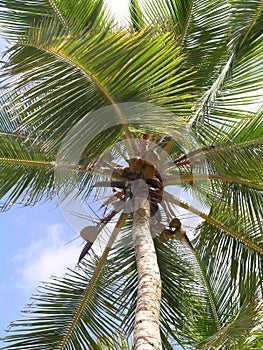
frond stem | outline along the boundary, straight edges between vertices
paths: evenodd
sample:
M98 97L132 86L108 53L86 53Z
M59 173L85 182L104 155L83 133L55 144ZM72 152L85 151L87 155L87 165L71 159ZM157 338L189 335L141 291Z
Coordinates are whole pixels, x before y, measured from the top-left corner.
M200 100L196 110L190 118L189 120L189 124L192 125L201 118L200 125L201 125L203 121L203 117L206 109L209 108L214 101L218 90L224 81L229 71L235 56L235 53L232 53L221 72L220 73L215 81L209 89L203 96Z
M230 234L233 238L237 239L244 244L249 248L254 250L261 254L263 254L263 249L249 240L243 237L238 233L232 230L223 224L219 222L210 216L204 213L192 206L184 202L172 195L166 192L165 191L165 196L169 202L170 202L193 213L207 221L208 223L212 224L217 227Z
M188 29L191 16L193 8L194 2L194 0L192 0L190 8L188 14L185 27L181 37L180 41L183 42L186 35Z
M54 1L55 0L49 0L49 2L55 13L58 18L64 27L67 31L69 33L70 33L70 29L66 23L66 22L63 17L63 16L56 5Z
M52 168L54 167L54 163L52 162L40 161L30 160L20 159L4 158L0 158L0 162L14 164L16 164L28 166L38 166Z
M258 16L262 10L263 6L263 3L261 3L260 7L259 5L258 11L257 11L255 16L254 16L253 20L250 25L246 33L245 34L245 35L240 44L240 47L242 47L248 36L257 20Z
M260 183L242 179L230 176L226 176L217 174L177 174L179 175L172 176L164 180L166 186L171 185L182 182L186 182L208 180L220 180L223 182L231 183L235 183L255 188L261 190L263 190L263 183Z
M208 298L210 303L211 308L214 318L217 330L218 331L220 331L221 327L219 319L215 302L213 293L209 282L206 277L206 274L205 269L202 262L200 258L196 252L194 252L195 257L199 267L201 275L201 277L206 288L208 294Z

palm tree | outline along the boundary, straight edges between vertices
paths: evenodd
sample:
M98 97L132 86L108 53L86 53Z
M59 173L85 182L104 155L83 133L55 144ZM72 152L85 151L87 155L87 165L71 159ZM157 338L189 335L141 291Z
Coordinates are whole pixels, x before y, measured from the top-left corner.
M1 97L1 146L0 150L2 210L7 210L16 202L31 206L41 200L54 198L58 185L62 202L73 192L83 201L88 201L91 195L99 199L104 185L107 197L103 205L109 205L109 216L100 218L96 226L96 233L112 222L116 225L101 257L89 249L93 242L88 233L88 256L82 259L79 268L42 286L26 318L12 324L12 334L6 337L7 349L129 349L133 331L134 349L174 349L176 345L198 349L260 349L263 343L262 328L263 235L262 226L263 173L262 160L263 109L258 97L262 90L262 65L263 55L262 42L263 2L236 0L164 0L144 2L130 1L130 23L125 29L116 25L101 0L37 0L33 1L1 0L0 15L5 37L10 43L7 62L3 64L5 89ZM189 227L193 215L202 219L196 227ZM110 123L105 112L113 111L114 126ZM142 191L130 187L133 180L137 185L145 184ZM137 209L131 214L124 209L132 203ZM198 201L188 203L189 195L198 196ZM122 235L112 249L113 242L120 230ZM197 237L190 241L188 235L192 229ZM169 162L161 156L163 151L169 158ZM243 106L253 104L253 111ZM178 197L180 187L185 195ZM58 179L65 174L62 184ZM139 197L146 190L147 196ZM112 187L116 192L109 194Z

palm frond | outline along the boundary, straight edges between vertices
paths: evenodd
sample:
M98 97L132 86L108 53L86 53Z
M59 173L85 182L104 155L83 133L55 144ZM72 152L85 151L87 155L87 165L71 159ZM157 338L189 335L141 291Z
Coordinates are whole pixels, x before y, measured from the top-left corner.
M239 310L234 319L228 325L223 328L217 333L203 342L200 343L196 348L201 350L204 349L214 349L214 348L222 350L235 349L242 349L246 348L246 342L253 328L261 323L262 325L262 301L259 301L255 296L254 300L245 300Z
M257 327L258 331L255 331L257 330L252 331L250 336L245 343L241 348L243 350L248 350L252 349L259 350L263 347L263 332L259 331L262 326L261 327Z
M214 86L220 83L225 72L224 66L228 59L228 51L227 47L229 31L229 17L230 15L229 2L224 0L210 1L201 1L197 0L192 2L190 9L191 12L186 16L188 19L183 34L183 43L189 55L187 65L194 66L197 72L196 81L197 87L202 95L204 95L203 99L212 97ZM206 87L211 87L207 92L205 91Z
M251 234L251 230L246 231L246 227L242 227L242 220L237 222L235 218L230 219L230 212L223 211L220 216L219 214L221 209L217 207L217 203L215 203L214 208L215 210L207 214L173 195L165 192L166 199L168 199L170 203L172 203L196 215L205 220L214 227L223 231L224 232L229 234L229 236L240 242L249 248L262 255L263 254L263 250L261 232L260 221L256 227L256 234Z
M232 28L230 38L230 47L233 47L235 54L234 63L231 77L226 83L222 92L222 100L230 105L233 104L237 105L252 102L258 94L258 90L262 88L262 73L259 67L263 61L262 40L263 8L262 1L254 1L249 8L244 1L232 1L233 7L231 17ZM218 102L220 103L220 97Z
M262 156L263 138L257 138L252 140L241 142L233 142L227 145L222 144L212 145L194 151L189 153L188 158L190 163L192 164L191 169L192 181L196 175L196 180L200 174L200 181L206 177L204 176L220 179L231 182L242 183L242 180L249 185L250 181L252 186L256 186L258 183L258 188L262 190L263 178ZM180 170L180 165L175 162L174 171L181 172L183 181L183 170ZM173 175L170 181L167 177L167 183L172 184Z
M202 152L196 153L190 157L192 166L191 173L168 177L167 184L176 184L176 180L182 182L193 181L191 193L199 198L203 203L207 203L208 207L216 206L219 215L215 213L214 219L224 221L226 226L230 225L235 230L239 231L243 235L254 238L260 245L262 232L261 230L263 214L261 203L262 202L263 178L262 139L258 139L250 141L227 146L219 145L209 148ZM222 217L226 218L231 214L233 220L232 224Z
M234 312L239 308L245 298L250 298L256 287L262 289L263 288L262 281L263 274L262 255L252 249L250 249L232 237L226 234L224 231L214 227L210 224L206 222L201 225L201 229L195 247L197 252L206 268L206 275L216 299L216 303L219 315L219 319L222 326L230 322L230 315L226 309L233 308Z
M76 39L67 35L62 28L53 21L48 20L32 30L27 38L13 47L7 74L20 74L11 84L6 96L5 108L17 109L27 105L21 112L24 123L37 125L34 134L44 128L46 134L50 133L56 142L56 150L60 141L75 123L92 111L106 105L122 101L146 101L163 106L183 115L189 112L191 96L187 92L192 85L190 71L181 71L180 67L184 58L170 33L159 36L155 36L157 29L147 28L139 33L131 34L125 31L112 33L102 30ZM14 95L14 91L24 91L19 97Z
M213 179L203 184L203 192L207 192L207 199L212 207L215 205L219 214L217 214L217 219L223 215L227 216L231 214L232 220L239 224L239 232L246 232L250 237L254 237L260 244L261 240L260 237L262 233L261 229L263 214L261 206L263 191L262 183L263 185L262 148L262 139L236 144L234 146L216 147L205 154L206 156L208 169L203 170L209 174L219 174L218 179ZM202 172L204 171L199 168L198 170Z
M236 112L229 110L229 106L255 102L259 89L262 88L262 71L259 67L258 63L263 59L261 27L262 21L262 1L255 1L249 11L244 10L246 7L244 1L235 1L231 3L231 14L229 17L231 28L229 32L230 40L228 57L226 59L217 75L217 78L214 77L212 85L205 93L192 117L195 127L202 133L208 132L209 136L209 129L208 125L218 131L227 134L233 129L237 121L241 121L243 112L241 107ZM233 116L233 121L225 122L229 111ZM238 33L233 31L238 27Z
M143 28L145 24L148 25L156 23L160 24L167 30L172 30L178 36L183 36L187 28L189 19L194 2L193 0L182 1L180 0L166 0L148 1L147 3L140 1L136 1L130 0L130 10L132 22L134 24L134 28L138 30Z
M117 334L119 335L113 335L112 338L114 338L114 350L130 350L132 347L132 342L126 337L121 334ZM100 350L110 350L109 345L106 345L104 344L99 339L98 343ZM108 343L110 343L109 341ZM104 342L105 344L105 341Z
M216 181L212 183L212 188L209 195L209 201L215 204L218 211L224 215L231 215L232 219L237 223L238 231L246 233L247 236L252 237L260 244L262 231L262 222L263 214L261 205L263 197L263 192L252 188L252 189L245 185L229 183L221 183ZM217 191L222 191L220 196Z
M1 205L1 210L8 210L14 203L18 203L26 205L31 205L44 198L49 199L54 196L54 157L47 157L38 146L33 143L25 129L23 133L15 132L19 121L11 121L11 116L3 110L0 113L0 161L1 167L0 172L1 176L0 185L0 197L5 200Z
M81 33L84 35L87 31L94 30L98 28L105 28L110 26L110 18L108 13L106 9L105 0L95 0L91 1L87 0L77 1L66 0L66 1L53 0L49 0L54 10L55 14L64 22L66 27L71 34L77 34Z
M50 2L47 0L25 1L19 0L7 1L9 0L2 0L0 4L0 15L2 26L1 30L7 39L11 41L17 41L17 39L23 37L32 26L43 21L43 18L50 18L54 16L54 13Z
M139 4L138 0L130 0L129 9L130 14L130 18L133 29L138 31L139 30L145 27L145 24L143 15L142 10Z
M106 27L110 25L110 18L108 14L103 0L85 1L72 2L71 0L64 1L54 0L45 0L25 1L9 1L3 0L0 4L0 14L1 22L6 29L1 29L6 37L13 42L17 42L17 40L23 38L31 28L38 25L46 18L53 18L59 27L64 29L69 34L80 34L98 28Z
M5 202L1 204L1 210L9 209L14 203L18 203L26 205L30 205L44 198L51 199L54 195L54 181L53 172L54 164L43 157L43 154L36 148L30 149L21 144L21 140L17 139L14 135L8 135L1 133L0 138L1 151L0 158L1 168L0 197L5 198Z
M137 29L141 28L145 24L159 23L163 31L172 31L176 37L182 42L188 57L185 63L186 67L195 67L196 75L196 84L198 88L211 84L214 80L222 66L227 58L227 45L229 33L229 25L230 9L227 0L208 1L190 0L185 1L179 0L159 0L157 1L138 2L131 1L131 9L137 13L141 13L141 18L137 25ZM198 92L203 95L203 89Z
M196 71L195 80L195 91L199 96L198 104L190 119L194 123L193 127L201 137L203 141L217 142L228 137L229 133L234 132L237 122L246 123L251 116L242 105L254 103L259 94L262 87L262 71L258 63L262 61L262 37L261 33L262 11L262 4L260 0L254 1L248 12L244 1L234 1L230 3L225 0L218 1L195 1L191 2L171 1L157 1L141 5L141 11L144 15L144 19L148 19L148 23L159 17L165 28L171 22L176 23L174 31L183 34L183 43L187 54L187 58L184 63L184 67L195 67ZM241 107L233 109L232 104ZM140 8L137 3L136 7L138 12Z
M11 334L4 339L7 344L6 349L50 349L59 348L62 342L86 291L86 290L97 264L98 260L94 255L93 260L84 262L82 269L73 270L69 270L63 279L54 277L52 281L41 286L38 295L32 297L33 302L25 312L26 318L15 322L9 326ZM77 324L63 348L68 349L87 348L87 346L93 349L101 349L96 340L99 340L101 344L114 347L114 339L113 334L120 334L121 329L116 307L109 302L109 296L115 293L115 286L111 282L111 272L109 266L105 266L93 287L90 297L86 303Z
M232 132L229 136L230 139L237 143L248 141L250 141L262 138L263 132L263 110L262 105L256 112L251 115L251 117L241 121L241 122Z

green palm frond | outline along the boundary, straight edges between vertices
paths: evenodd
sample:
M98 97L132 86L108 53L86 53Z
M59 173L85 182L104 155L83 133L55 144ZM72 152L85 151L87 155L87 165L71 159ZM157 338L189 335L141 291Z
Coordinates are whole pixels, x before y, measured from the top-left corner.
M176 36L183 36L187 28L189 19L194 1L192 0L180 1L182 0L166 0L148 1L146 4L141 1L130 0L130 10L132 23L133 23L135 28L138 30L144 27L144 25L158 23L162 25L167 30L171 30L175 32ZM134 17L136 13L137 17Z
M253 102L258 93L258 90L262 88L262 72L260 68L263 61L262 40L263 8L262 1L253 1L249 7L247 5L244 1L232 1L233 7L231 17L231 23L233 23L230 38L230 47L233 47L235 54L231 77L227 80L222 92L222 100L226 103L237 106L239 104L243 104ZM244 72L250 73L246 75ZM220 97L218 101L220 104Z
M31 205L44 198L49 199L54 196L54 175L53 171L54 167L54 157L48 157L42 152L40 147L32 142L26 130L24 128L23 133L15 131L20 123L18 119L11 121L11 116L3 110L0 113L0 161L1 167L0 172L1 176L0 185L0 197L4 199L4 203L1 203L1 210L8 210L14 203L18 203L26 205Z
M247 347L246 344L248 337L255 326L258 326L259 322L262 316L261 307L262 307L261 302L256 299L256 296L254 300L245 300L240 309L234 319L228 325L223 328L217 333L203 342L202 342L195 348L200 349L214 349L214 348L222 350L239 349L251 349L251 347Z
M256 350L260 350L263 346L263 332L260 331L260 329L262 326L261 327L257 327L259 330L259 331L256 331L255 330L251 332L251 336L249 337L245 343L241 348L243 350L252 350L250 349Z
M61 21L67 29L70 34L75 34L84 33L91 30L95 30L98 28L104 28L110 25L111 20L108 13L106 9L105 2L102 0L98 0L92 1L86 0L78 1L78 2L70 0L65 1L55 0L48 0L53 9L54 13Z
M104 1L100 0L90 1L82 1L76 2L69 0L65 1L53 0L17 1L2 0L0 4L1 22L4 28L2 30L7 38L12 42L17 42L17 40L23 38L31 28L40 24L45 19L50 18L54 19L58 26L71 34L82 33L90 30L109 25L110 19L105 8Z
M262 88L262 70L259 68L263 58L262 43L262 30L261 32L262 22L262 1L255 1L249 11L240 10L239 6L244 8L245 4L243 1L235 2L231 2L231 15L229 19L234 31L237 23L236 12L242 16L242 21L238 22L239 27L238 34L235 31L232 39L230 39L228 58L222 63L221 68L217 75L213 80L213 83L201 99L197 108L191 119L200 132L207 132L209 136L209 127L213 127L220 132L220 130L228 134L235 125L237 121L242 119L242 108L236 110L232 109L233 120L227 123L227 117L229 109L228 106L254 102L260 88ZM238 7L236 3L240 3ZM246 76L243 75L246 71Z
M226 105L222 103L219 107L213 106L213 108L208 109L209 115L208 119L201 117L197 125L193 125L193 129L195 132L200 142L207 145L216 144L228 144L232 141L231 136L236 132L238 128L241 129L243 125L251 121L255 115L255 114L249 111L242 109L242 107L234 109L230 108ZM192 114L195 116L195 112ZM253 135L251 139L254 139Z
M257 112L253 113L251 118L249 118L246 120L242 120L240 124L235 128L229 136L229 138L234 140L236 142L241 142L250 141L262 138L263 132L263 108L261 107L260 107Z
M17 0L11 1L5 0L1 0L0 5L1 20L2 26L2 30L6 38L11 41L17 41L17 39L23 37L32 26L43 21L43 18L50 18L54 16L53 7L52 9L51 1L45 0L27 1Z
M51 133L52 138L56 140L55 149L60 141L76 122L85 116L91 111L112 103L130 101L146 101L167 107L177 113L183 115L189 112L192 96L187 92L191 86L191 71L181 71L181 65L184 58L170 33L156 36L158 29L147 28L139 33L130 34L126 31L112 33L102 30L77 38L68 36L52 19L44 22L36 29L32 30L26 39L13 47L10 58L11 63L8 72L20 76L12 82L6 97L5 109L12 105L12 110L26 106L21 112L25 124L37 124L34 134L44 128L46 134ZM13 97L15 90L23 91L23 95Z
M10 332L13 334L4 338L7 343L6 349L50 349L59 348L74 317L75 313L79 307L91 278L98 262L98 260L95 255L90 261L84 261L82 269L69 270L64 278L54 278L50 283L46 283L40 287L39 294L34 297L31 305L25 312L25 318L10 325ZM120 319L117 315L117 308L111 304L109 298L111 294L118 294L112 281L112 276L109 264L103 268L101 273L94 285L90 296L83 309L76 326L71 333L63 347L65 349L74 349L83 348L101 349L96 340L97 335L98 343L114 347L114 338L112 335L121 334Z
M262 244L261 234L261 230L263 214L261 205L263 192L263 177L262 140L258 139L253 141L238 143L234 145L226 146L217 146L202 153L197 153L190 157L192 165L192 174L180 174L180 181L194 181L193 188L191 192L210 207L215 208L213 218L227 226L233 230L240 233L245 237L252 237L260 244ZM169 184L176 184L178 177L172 177L167 179ZM227 219L231 214L232 223ZM202 158L207 161L201 162Z
M261 0L255 0L251 2L249 6L245 0L232 0L231 3L231 22L232 26L231 33L232 44L241 46L245 44L245 40L254 40L253 36L257 36L261 30L261 23L263 11L263 5Z
M262 244L260 237L262 233L261 229L263 214L261 205L263 197L263 176L262 139L241 143L230 146L215 148L211 151L207 152L206 157L209 169L208 172L211 176L218 175L218 179L212 179L204 184L206 191L208 200L211 206L215 208L215 218L219 219L223 215L228 216L231 214L232 219L236 224L237 230L250 237L254 237L259 244Z
M245 187L241 187L237 193L232 189L228 192L232 197L227 198L224 202L220 203L220 197L216 196L216 194L212 192L212 199L209 203L209 198L204 197L205 190L209 197L210 190L206 182L204 188L197 186L197 195L198 197L201 188L201 198L204 205L209 204L209 207L213 209L208 214L183 200L169 193L165 192L165 197L167 201L176 205L196 215L205 220L216 228L218 228L226 232L231 236L238 240L252 249L262 254L263 250L261 232L262 232L261 228L262 218L260 206L262 196L262 192L256 192L252 190L244 190ZM234 210L239 207L238 212L245 217L238 217L234 214ZM241 199L240 207L238 203L234 203L233 198ZM252 207L253 203L255 204L255 208Z
M258 188L262 190L263 178L263 155L262 157L263 149L263 139L261 138L251 140L242 142L233 142L227 145L221 144L213 145L201 152L201 151L189 156L190 161L192 164L192 174L197 176L196 179L198 179L198 175L208 176L217 175L219 180L221 175L224 182L224 176L229 178L229 182L233 182L241 180L247 181L247 184L254 182L254 187L258 183Z
M128 340L127 337L126 337L121 334L117 334L119 335L113 335L112 338L114 338L114 350L129 350L132 348L132 344L131 341ZM99 340L98 343L100 350L110 350L109 345L107 345L103 344L103 342ZM110 343L109 341L108 343ZM105 344L105 341L104 342Z
M0 194L1 198L5 198L7 196L4 203L1 203L1 210L6 210L13 204L16 202L26 205L31 205L44 198L52 198L54 195L54 185L53 170L54 166L51 160L49 161L45 158L38 148L30 148L22 144L21 140L14 135L0 133L0 142L1 148L0 157L1 171Z
M133 12L142 14L139 23L136 28L140 27L145 24L159 23L164 31L170 30L174 32L175 36L182 42L185 49L187 51L188 57L185 63L187 67L195 67L197 76L196 85L200 87L213 81L227 56L227 44L229 32L229 24L228 19L230 15L229 3L225 0L209 1L189 0L185 1L179 0L160 0L156 1L150 1L144 2L130 1Z
M230 3L225 0L213 1L165 1L153 1L141 5L141 11L144 15L144 19L148 19L148 23L157 18L168 19L177 25L173 26L178 36L183 33L183 43L187 54L187 58L184 63L185 67L194 67L196 72L195 79L195 91L199 96L198 104L190 119L194 123L193 127L197 130L203 141L216 142L226 138L230 132L234 132L237 120L241 123L246 123L249 116L242 105L246 103L254 103L262 87L262 72L260 63L263 58L261 29L262 25L262 0L254 1L247 12L245 1L234 1ZM134 7L139 11L140 7L132 2ZM239 109L230 107L231 105L240 106Z
M233 221L236 222L236 227L239 232L242 232L249 237L253 238L260 243L261 241L260 237L262 233L262 222L263 214L261 205L263 198L263 192L249 187L245 185L230 183L225 183L223 184L219 181L213 181L210 193L209 194L209 201L216 209L219 212L223 215L227 216L231 215ZM217 218L221 216L220 214Z
M255 285L262 289L263 272L262 255L256 251L244 245L234 238L226 234L224 231L214 227L207 222L203 223L195 246L198 254L206 268L206 274L214 294L216 289L217 307L220 308L220 320L223 325L229 322L228 317L231 317L231 313L226 312L225 308L232 305L237 308L242 301L244 297L249 297Z
M145 23L144 18L141 7L140 6L138 0L130 0L129 7L130 19L133 29L138 31L143 28L145 27Z
M227 47L229 32L229 2L224 0L210 1L198 1L192 1L189 8L190 12L187 15L187 20L183 33L183 43L189 56L187 63L187 65L195 67L196 71L196 83L201 95L205 94L201 101L207 98L210 100L213 89L216 81L221 80L220 75L224 74L224 70L223 68L227 61L228 57L228 51ZM206 92L206 87L210 90Z

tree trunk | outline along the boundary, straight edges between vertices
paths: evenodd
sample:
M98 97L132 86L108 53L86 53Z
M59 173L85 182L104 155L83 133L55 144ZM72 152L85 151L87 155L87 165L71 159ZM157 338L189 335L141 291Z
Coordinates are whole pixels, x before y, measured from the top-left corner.
M150 217L150 207L148 199L141 201L139 209L133 213L133 239L136 257L138 276L138 292L135 318L134 337L134 350L158 350L162 349L159 325L159 320L161 296L161 278L159 268L157 262L157 257L152 237L150 231L149 221Z

